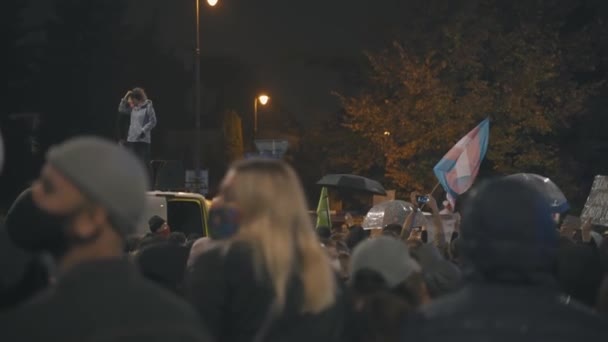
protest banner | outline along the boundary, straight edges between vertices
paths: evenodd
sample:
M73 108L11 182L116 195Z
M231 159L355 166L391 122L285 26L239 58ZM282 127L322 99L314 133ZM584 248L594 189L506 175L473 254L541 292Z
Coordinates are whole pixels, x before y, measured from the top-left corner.
M601 175L597 175L594 180L591 190L581 215L582 222L590 218L593 225L608 226L608 176Z

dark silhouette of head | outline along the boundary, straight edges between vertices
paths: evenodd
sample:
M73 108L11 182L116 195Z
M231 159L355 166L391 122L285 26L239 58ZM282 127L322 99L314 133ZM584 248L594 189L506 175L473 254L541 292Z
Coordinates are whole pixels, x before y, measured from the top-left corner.
M346 239L346 242L349 248L352 250L360 243L368 239L371 233L371 230L365 230L360 226L353 226L350 231Z
M327 240L330 239L331 235L331 231L329 227L325 226L321 226L317 228L317 234L319 238L323 240Z
M383 229L383 232L389 232L393 234L394 236L398 237L401 235L402 227L401 225L392 223L394 224L390 224L386 225Z
M472 267L486 278L496 278L493 280L516 281L531 280L536 275L545 275L554 271L558 244L558 234L551 216L551 209L540 192L518 180L499 178L481 184L469 191L465 205L462 209L461 240L459 246L466 264Z

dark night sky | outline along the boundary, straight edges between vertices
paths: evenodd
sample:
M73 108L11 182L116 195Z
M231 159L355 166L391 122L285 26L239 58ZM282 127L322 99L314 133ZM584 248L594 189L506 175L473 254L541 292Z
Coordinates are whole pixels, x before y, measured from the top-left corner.
M281 0L220 0L221 6L214 8L204 7L202 35L203 53L236 56L252 66L265 88L270 91L272 97L284 104L301 118L319 116L337 109L337 101L329 92L340 89L340 76L327 68L311 66L308 60L338 57L357 57L373 40L370 29L375 21L386 20L391 7L387 4L400 2L394 0L356 1L340 0L285 1ZM183 56L186 61L191 53L193 25L193 1L136 0L132 2L145 3L147 15L153 19L155 10L164 15L156 16L164 29L163 43ZM179 7L174 4L179 2Z
M309 60L325 60L333 58L355 58L361 56L362 50L379 44L374 29L392 20L399 20L397 8L402 7L404 1L394 0L289 0L219 0L221 4L213 8L208 7L205 0L201 0L203 4L202 27L202 44L203 54L214 55L225 55L238 58L251 66L261 82L274 100L278 101L301 119L321 116L337 110L337 101L329 92L341 89L340 74L326 67L310 65ZM152 22L158 23L158 39L190 68L191 62L194 26L194 0L130 0L131 8L126 20L132 25L141 28ZM33 0L32 18L43 17L50 2L46 0Z

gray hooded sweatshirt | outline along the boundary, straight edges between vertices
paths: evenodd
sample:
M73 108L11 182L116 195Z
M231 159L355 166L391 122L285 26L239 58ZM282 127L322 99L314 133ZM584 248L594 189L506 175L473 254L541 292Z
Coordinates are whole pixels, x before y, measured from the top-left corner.
M154 108L151 100L146 99L141 105L131 108L126 99L123 98L119 105L118 112L125 114L130 114L130 124L128 132L127 142L140 142L151 143L151 130L155 127L157 122Z

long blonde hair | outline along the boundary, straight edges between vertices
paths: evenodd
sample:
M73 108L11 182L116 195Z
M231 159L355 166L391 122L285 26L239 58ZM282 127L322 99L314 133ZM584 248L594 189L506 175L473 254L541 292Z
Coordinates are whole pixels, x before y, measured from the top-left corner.
M301 184L296 174L290 166L280 161L259 159L238 162L230 169L235 172L233 184L225 191L239 207L241 214L241 226L234 240L245 241L253 247L254 253L253 261L258 273L266 271L272 282L279 308L284 308L288 283L294 274L302 281L304 298L301 311L305 313L318 313L334 304L336 293L336 280L327 256L316 236L307 207Z

